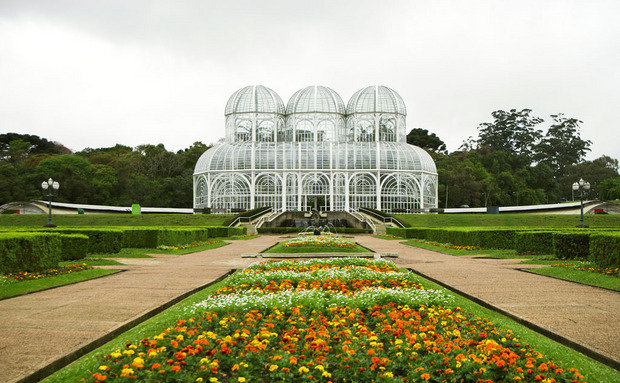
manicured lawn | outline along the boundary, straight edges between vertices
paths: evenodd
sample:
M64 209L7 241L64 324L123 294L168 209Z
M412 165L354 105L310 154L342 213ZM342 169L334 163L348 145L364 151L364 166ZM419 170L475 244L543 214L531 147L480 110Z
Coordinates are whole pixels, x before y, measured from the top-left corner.
M453 296L454 300L449 307L459 307L469 314L489 319L498 328L512 330L523 344L529 344L535 349L543 353L545 360L550 359L561 364L566 369L573 367L577 369L586 376L585 380L592 382L611 382L620 380L620 373L615 370L590 359L575 351L559 344L531 330L500 314L482 307L460 296ZM177 319L189 319L185 309L198 302L208 299L217 289L226 285L225 280L191 296L180 303L123 334L107 344L90 353L74 363L44 381L49 382L79 381L81 378L90 376L88 371L95 372L103 362L95 357L105 355L116 349L124 350L127 343L137 343L141 339L153 337L169 327L174 327ZM414 276L415 280L422 284L425 288L438 290L451 294L441 287L420 277ZM249 378L261 380L261 376L254 375Z
M150 254L187 254L220 247L226 245L226 242L219 240L215 240L215 242L199 246L182 249L181 248L177 249L164 250L156 248L124 248L118 253L89 254L88 257L92 259L109 258L154 258Z
M87 258L77 261L80 263L84 263L90 266L100 266L117 265L121 265L123 264L113 259L99 258L93 259ZM58 263L59 266L66 266L77 262L75 261L63 261Z
M412 239L405 242L405 244L451 255L479 255L491 258L512 259L525 259L520 263L525 264L552 265L558 263L571 264L577 264L578 260L561 260L557 259L552 255L529 255L517 254L515 250L507 249L483 249L471 251L452 249L425 243ZM544 268L527 270L542 275L551 276L570 281L577 282L597 287L603 287L615 290L620 291L620 278L593 272L583 271L558 267L548 267Z
M144 214L140 215L124 214L86 214L82 215L72 214L57 214L53 216L53 223L61 227L64 226L218 226L233 215L205 214ZM0 226L41 227L46 224L48 219L46 214L31 214L29 215L0 215Z
M75 283L103 276L118 272L118 270L112 270L95 268L97 269L94 269L79 271L73 273L54 276L33 280L29 280L17 282L0 283L0 299L5 299L14 296L49 288Z
M570 269L559 267L546 267L544 268L528 270L534 273L542 275L550 276L562 279L581 283L593 286L602 287L618 291L620 291L620 278L605 275L597 273Z
M580 215L548 214L500 214L496 215L476 214L397 214L393 216L406 225L413 227L444 227L461 226L465 227L498 226L524 227L528 226L537 227L568 227L573 228L579 223ZM587 215L585 219L587 224L591 227L616 227L620 226L620 215Z
M391 240L402 240L402 238L397 236L389 235L375 235L374 237L382 239Z

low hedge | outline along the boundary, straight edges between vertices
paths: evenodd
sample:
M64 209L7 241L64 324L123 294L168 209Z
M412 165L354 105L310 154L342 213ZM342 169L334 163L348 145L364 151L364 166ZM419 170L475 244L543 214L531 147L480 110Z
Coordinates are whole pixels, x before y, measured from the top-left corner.
M553 247L555 256L562 259L587 258L589 255L589 248L590 232L555 232L553 235Z
M398 236L405 238L415 238L444 243L450 243L455 245L474 246L479 246L484 248L501 249L510 249L514 247L514 238L517 230L509 228L406 228L397 228L389 227L385 229L387 234Z
M72 261L79 260L85 258L87 252L89 237L85 235L81 234L60 234L61 244L61 248L60 261Z
M3 274L24 271L32 272L48 268L56 267L61 258L61 236L57 234L41 233L14 232L12 233L0 233L0 274Z
M55 229L45 229L45 231L68 234L80 234L88 236L88 240L86 252L89 253L117 253L122 249L124 242L124 233L122 229L100 228L57 228Z
M514 248L518 254L554 254L553 237L553 231L524 231L515 233Z
M620 233L616 232L614 233L594 233L590 235L589 252L590 261L591 260L604 267L620 267Z
M304 228L294 227L262 227L257 229L257 233L271 233L278 234L295 233L299 233L304 230ZM339 234L368 233L372 233L372 229L358 228L339 227L334 229L333 232Z

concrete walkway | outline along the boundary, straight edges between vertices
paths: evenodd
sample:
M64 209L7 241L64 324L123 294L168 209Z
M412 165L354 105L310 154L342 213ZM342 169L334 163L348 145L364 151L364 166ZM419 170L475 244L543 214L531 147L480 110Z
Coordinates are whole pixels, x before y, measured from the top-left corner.
M241 253L256 253L282 240L277 236L261 236L254 239L234 242L224 247L186 255L161 255L148 259L124 259L127 264L119 267L128 271L111 276L1 301L0 303L0 382L12 382L27 376L54 361L74 351L171 300L210 282L234 268L242 268L258 260L250 258L241 258ZM620 294L613 292L518 271L516 267L525 267L512 260L475 259L471 256L457 257L408 246L394 240L384 240L365 235L354 237L357 242L377 252L398 252L400 257L394 261L402 267L409 267L462 291L617 361L620 359Z
M136 258L123 260L127 265L105 267L127 269L128 271L102 278L0 301L0 382L11 382L19 380L129 322L185 293L215 280L232 269L243 268L258 260L254 259L242 259L239 255L245 252L259 252L280 240L275 236L262 236L251 240L234 241L228 245L218 248L186 255L157 255L153 258Z
M367 236L356 236L357 242L378 252L390 251L399 253L399 258L393 260L401 267L411 268L516 316L526 320L620 363L620 293L537 275L517 270L517 268L537 267L533 265L519 264L519 261L502 259L476 259L472 256L453 256L402 244L396 240L385 240Z

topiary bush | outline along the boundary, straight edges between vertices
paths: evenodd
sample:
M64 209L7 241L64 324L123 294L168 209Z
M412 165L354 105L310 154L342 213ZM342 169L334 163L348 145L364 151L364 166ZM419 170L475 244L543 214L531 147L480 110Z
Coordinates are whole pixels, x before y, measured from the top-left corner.
M589 252L589 259L604 267L620 267L620 233L594 233L590 235Z
M48 268L56 267L61 257L61 236L57 234L41 233L24 233L17 232L13 233L0 233L0 274L24 271L32 272Z

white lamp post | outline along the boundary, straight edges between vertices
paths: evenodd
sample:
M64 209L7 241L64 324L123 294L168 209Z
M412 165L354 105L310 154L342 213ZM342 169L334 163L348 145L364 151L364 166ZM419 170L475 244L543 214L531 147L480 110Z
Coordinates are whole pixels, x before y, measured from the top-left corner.
M49 197L48 209L49 207L48 222L44 227L57 227L52 222L52 197L57 195L59 188L59 183L51 178L50 177L47 181L43 181L41 185L44 197Z
M581 209L581 216L580 223L577 227L585 228L589 227L584 223L584 214L583 210L584 206L583 203L584 193L588 192L590 189L590 183L585 181L581 178L578 182L573 183L572 188L573 191L579 191L579 193L581 204L580 203Z

